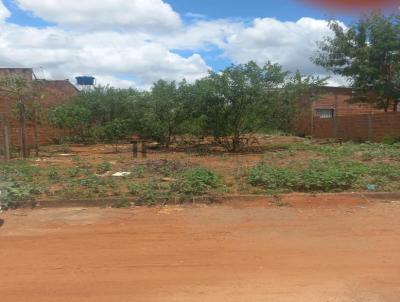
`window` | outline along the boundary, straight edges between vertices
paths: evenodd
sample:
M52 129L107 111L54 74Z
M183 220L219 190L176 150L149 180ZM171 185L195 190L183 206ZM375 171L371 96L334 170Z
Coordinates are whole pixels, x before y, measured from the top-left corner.
M315 109L315 115L320 118L333 118L334 116L334 109Z

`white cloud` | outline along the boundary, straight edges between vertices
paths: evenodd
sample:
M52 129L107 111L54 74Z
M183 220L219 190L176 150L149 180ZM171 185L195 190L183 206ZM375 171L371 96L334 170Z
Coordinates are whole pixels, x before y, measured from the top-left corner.
M4 5L1 0L0 2L0 22L2 22L7 18L10 16L10 12L9 11Z
M58 24L81 29L82 30L109 29L125 29L163 31L179 28L181 24L180 16L172 9L170 5L160 0L67 0L15 0L21 9L26 10L43 19Z
M320 73L324 71L316 66L309 60L317 48L316 43L324 37L331 34L326 21L309 18L302 18L296 22L284 22L270 18L255 19L251 26L243 28L227 38L227 42L225 46L225 54L235 62L242 63L252 60L262 64L268 60L282 64L286 68L293 71L298 69L305 73Z
M237 32L243 30L243 23L229 20L213 20L207 21L201 20L189 26L184 27L177 31L172 35L162 35L155 38L158 42L172 49L192 49L190 50L206 49L210 47L214 47L223 48L226 43L227 38L234 35Z
M80 74L90 74L100 78L100 83L107 84L104 80L114 78L109 84L119 83L127 87L128 81L116 81L117 77L126 78L138 78L137 83L130 82L128 83L146 87L155 81L161 78L169 80L178 80L185 78L189 81L193 81L205 75L209 68L202 58L196 54L188 57L184 57L174 53L161 44L141 39L137 37L116 32L98 32L94 34L66 31L55 28L46 28L42 29L5 24L1 24L0 29L0 64L4 66L13 66L42 67L51 78L71 78Z
M0 0L0 65L7 66L33 67L50 78L58 79L73 78L78 75L93 75L98 79L98 83L116 85L120 87L133 87L147 88L157 79L178 80L185 78L190 82L206 75L210 68L199 53L204 53L215 61L222 52L224 57L236 63L244 63L252 59L261 64L269 60L280 64L292 71L300 69L303 73L325 75L325 71L311 63L309 59L316 48L315 42L330 34L326 21L309 18L303 18L295 22L283 22L272 18L256 19L249 25L241 21L225 19L219 20L196 19L188 25L182 24L180 17L169 5L160 0L57 0L14 0L23 8L46 20L58 24L44 29L1 22L10 14ZM180 55L178 51L190 50L191 55ZM341 83L341 79L331 79L334 84Z

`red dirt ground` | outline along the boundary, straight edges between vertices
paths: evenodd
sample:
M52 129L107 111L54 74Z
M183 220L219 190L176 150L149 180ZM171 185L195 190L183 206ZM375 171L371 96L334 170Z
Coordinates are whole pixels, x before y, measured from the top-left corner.
M357 197L290 197L285 199L292 205L283 207L272 206L262 198L255 202L238 201L219 205L206 206L200 205L126 209L122 210L89 208L19 210L0 214L5 223L0 229L0 301L5 302L59 302L95 301L100 302L163 301L186 302L214 301L251 302L381 302L400 302L400 202L371 202Z

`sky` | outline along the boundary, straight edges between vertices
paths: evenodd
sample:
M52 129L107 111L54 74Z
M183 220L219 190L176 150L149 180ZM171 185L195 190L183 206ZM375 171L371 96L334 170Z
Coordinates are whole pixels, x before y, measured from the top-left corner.
M124 88L129 87L146 89L159 79L179 81L184 78L190 82L205 76L209 70L219 71L232 64L239 64L253 60L260 64L270 61L280 64L289 71L299 70L305 74L327 76L326 71L310 62L310 58L316 50L316 41L332 34L325 21L327 17L334 17L349 25L357 16L356 12L345 13L311 5L298 0L86 0L0 0L0 67L33 67L37 77L49 79L70 79L72 83L77 75L90 75L96 77L98 84ZM334 77L329 80L329 84L337 86L346 84L342 78Z

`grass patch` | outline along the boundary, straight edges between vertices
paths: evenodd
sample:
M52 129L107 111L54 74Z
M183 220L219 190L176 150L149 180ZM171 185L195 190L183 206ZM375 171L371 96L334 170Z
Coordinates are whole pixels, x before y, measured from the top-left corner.
M383 164L368 165L350 160L346 162L331 160L322 160L318 161L311 161L307 166L303 167L294 166L288 167L275 167L264 163L250 169L247 174L247 182L255 187L260 187L269 192L278 191L322 192L334 192L345 191L351 189L364 189L369 184L377 184L380 190L384 190L389 188L394 189L399 186L400 176L400 165L394 165L390 166Z
M185 171L181 174L176 182L172 186L172 191L182 195L183 198L190 198L203 195L207 193L213 192L217 190L222 188L222 183L220 177L212 171L208 169L202 168L196 168Z
M112 167L112 164L109 162L105 161L97 165L96 169L96 173L100 175L104 174L110 171L111 171Z

